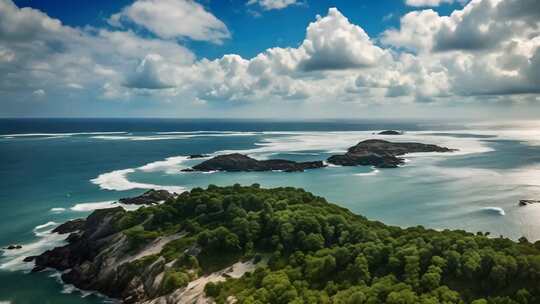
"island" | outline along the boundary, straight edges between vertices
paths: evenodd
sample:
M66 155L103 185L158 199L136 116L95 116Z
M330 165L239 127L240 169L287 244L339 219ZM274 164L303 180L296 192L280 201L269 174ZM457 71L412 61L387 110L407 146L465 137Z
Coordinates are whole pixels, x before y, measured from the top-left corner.
M523 237L517 242L504 238L490 238L487 233L471 233L459 230L438 231L421 227L400 228L367 219L301 189L287 187L265 189L256 184L247 187L236 184L228 187L209 186L205 189L195 188L163 203L128 211L120 207L95 211L86 218L84 225L69 235L66 245L46 251L37 257L25 260L35 264L34 273L51 267L62 272L62 280L84 290L93 290L126 303L162 304L171 303L354 303L424 304L435 303L475 304L498 303L540 303L540 242L532 243Z
M273 171L296 172L301 172L308 169L314 169L321 168L325 166L322 161L298 162L281 159L257 160L246 155L238 153L234 153L232 154L228 154L216 156L197 165L196 165L190 169L184 169L183 172L196 171L200 171L204 172L215 171L239 172L260 171Z
M379 135L402 135L403 133L404 132L393 130L384 130L386 131L382 131L377 134Z
M457 150L431 144L427 144L410 142L393 142L377 139L369 139L361 142L354 146L349 148L345 154L339 155L334 155L328 158L327 162L331 164L343 166L372 166L380 168L396 168L404 163L405 159L400 156L410 153L429 152L452 152Z

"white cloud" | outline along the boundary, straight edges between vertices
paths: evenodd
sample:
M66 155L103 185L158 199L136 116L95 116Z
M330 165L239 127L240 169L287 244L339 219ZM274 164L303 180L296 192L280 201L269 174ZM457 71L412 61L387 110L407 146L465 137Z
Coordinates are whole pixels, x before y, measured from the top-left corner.
M539 92L538 83L529 72L537 68L535 52L540 46L540 2L528 0L501 1L497 0L477 0L471 2L462 9L454 11L450 16L441 16L433 10L413 11L402 17L400 28L387 30L381 35L381 40L384 44L414 51L424 63L437 64L451 82L451 94L470 96L475 95L501 95L534 94Z
M297 3L300 1L294 0L249 0L247 4L248 5L252 5L257 4L265 10L277 10L285 8L291 5L299 4Z
M300 67L305 71L320 70L344 69L351 68L373 66L384 54L383 50L373 44L369 37L361 27L351 24L346 17L341 14L336 8L330 8L327 16L323 17L317 15L317 20L309 25L307 29L307 35L301 47L307 57L300 62Z
M430 9L410 12L401 18L399 28L388 30L374 40L358 25L352 23L336 8L329 9L327 16L319 16L307 26L304 40L296 47L272 47L249 59L236 54L229 54L213 60L199 59L176 38L181 37L196 39L188 34L157 34L157 38L144 38L126 26L128 21L147 27L151 26L130 18L127 11L136 4L122 10L111 22L121 26L113 30L101 28L72 28L34 9L17 7L9 0L0 0L0 74L0 90L6 98L13 96L51 98L59 92L96 99L148 101L176 104L183 110L191 106L208 107L226 103L273 110L274 105L304 105L308 109L339 109L350 104L367 105L379 104L409 105L416 101L437 103L482 102L491 96L505 96L505 100L536 100L540 86L540 33L538 2L531 0L476 0L445 17ZM203 39L217 42L224 38L207 36Z
M122 9L120 13L112 15L109 19L109 23L114 26L120 26L124 23L129 22L134 23L147 29L163 39L179 38L189 38L195 40L219 43L230 37L230 33L225 24L211 13L205 10L203 6L192 0L137 0L132 4Z
M406 0L406 4L410 6L419 7L435 7L439 6L444 3L451 4L458 1L455 0ZM462 3L468 1L466 0L462 0L458 2Z

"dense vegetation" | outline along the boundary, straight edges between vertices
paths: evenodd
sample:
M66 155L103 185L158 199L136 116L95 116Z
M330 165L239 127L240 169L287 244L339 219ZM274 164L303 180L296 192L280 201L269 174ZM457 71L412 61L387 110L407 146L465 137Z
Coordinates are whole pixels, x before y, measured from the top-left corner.
M124 214L117 221L118 228L123 229L135 248L143 245L157 236L182 232L185 236L166 245L160 254L168 261L176 261L171 269L167 271L163 289L164 293L185 285L197 275L217 270L240 260L252 259L259 261L257 269L239 279L230 279L224 282L207 284L205 292L219 303L225 303L231 294L241 303L387 303L398 304L472 303L477 304L490 303L511 304L540 303L540 243L532 244L523 238L516 242L503 238L489 238L487 234L473 234L462 231L438 231L417 227L403 229L368 220L300 189L288 188L262 189L256 184L250 187L233 186L229 187L210 186L205 190L197 188L159 206L148 207ZM202 249L195 255L184 253L194 248Z

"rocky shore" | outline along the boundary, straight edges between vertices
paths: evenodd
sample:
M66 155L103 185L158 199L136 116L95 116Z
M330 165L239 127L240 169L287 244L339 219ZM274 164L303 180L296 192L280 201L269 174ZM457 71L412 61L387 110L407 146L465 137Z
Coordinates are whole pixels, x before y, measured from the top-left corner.
M165 236L158 236L148 241L145 245L133 248L133 240L126 230L122 230L118 221L129 212L120 207L96 210L85 219L69 221L57 227L54 231L60 233L72 232L67 239L67 245L48 250L38 256L27 257L23 261L36 263L31 272L37 272L50 268L58 270L63 272L61 278L66 284L72 284L78 288L85 290L95 290L111 298L120 299L122 303L158 303L162 304L173 303L186 303L187 298L192 303L211 303L204 293L204 288L207 283L224 281L231 277L239 278L249 271L253 271L255 267L252 261L238 262L233 265L199 277L195 273L188 286L171 289L167 287L171 278L167 277L180 261L168 261L160 254L169 243L179 240L187 235L184 231ZM185 250L185 256L200 254L200 248L191 247Z
M401 156L409 153L430 152L452 152L456 150L431 144L426 144L409 142L401 143L375 139L369 139L361 142L354 146L349 148L345 154L341 155L334 155L328 158L327 162L335 165L348 166L374 166L380 168L395 168L403 164L405 160Z
M175 197L175 194L169 192L165 190L157 190L151 189L140 195L135 197L127 198L123 198L119 200L119 203L131 205L150 205L159 203Z

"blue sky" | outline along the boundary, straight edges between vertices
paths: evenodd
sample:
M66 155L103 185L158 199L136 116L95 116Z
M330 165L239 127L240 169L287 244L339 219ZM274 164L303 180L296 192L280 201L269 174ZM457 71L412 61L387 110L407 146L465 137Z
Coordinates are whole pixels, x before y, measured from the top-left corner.
M0 0L0 71L4 75L0 81L1 116L118 116L314 118L464 116L487 118L495 113L515 117L536 116L540 81L540 5L535 0L391 0L369 1L273 0L202 0L72 1L50 0Z
M226 41L218 48L211 44L185 40L181 42L190 47L201 58L209 58L214 59L230 53L235 53L247 58L252 57L265 50L272 47L294 47L301 43L304 38L306 25L313 20L316 15L325 15L330 7L337 7L352 23L361 24L363 29L374 38L388 28L399 26L399 17L410 11L416 9L398 0L356 0L328 1L322 0L312 1L297 5L292 5L284 9L265 11L259 8L246 5L247 1L241 0L211 1L207 0L200 2L217 17L224 22L232 33L232 37ZM109 16L119 11L124 7L132 4L134 0L103 1L25 0L13 1L20 7L31 7L40 10L70 26L79 27L89 26L102 27L107 26L107 20ZM446 16L463 5L456 3L444 3L437 7L431 7Z

